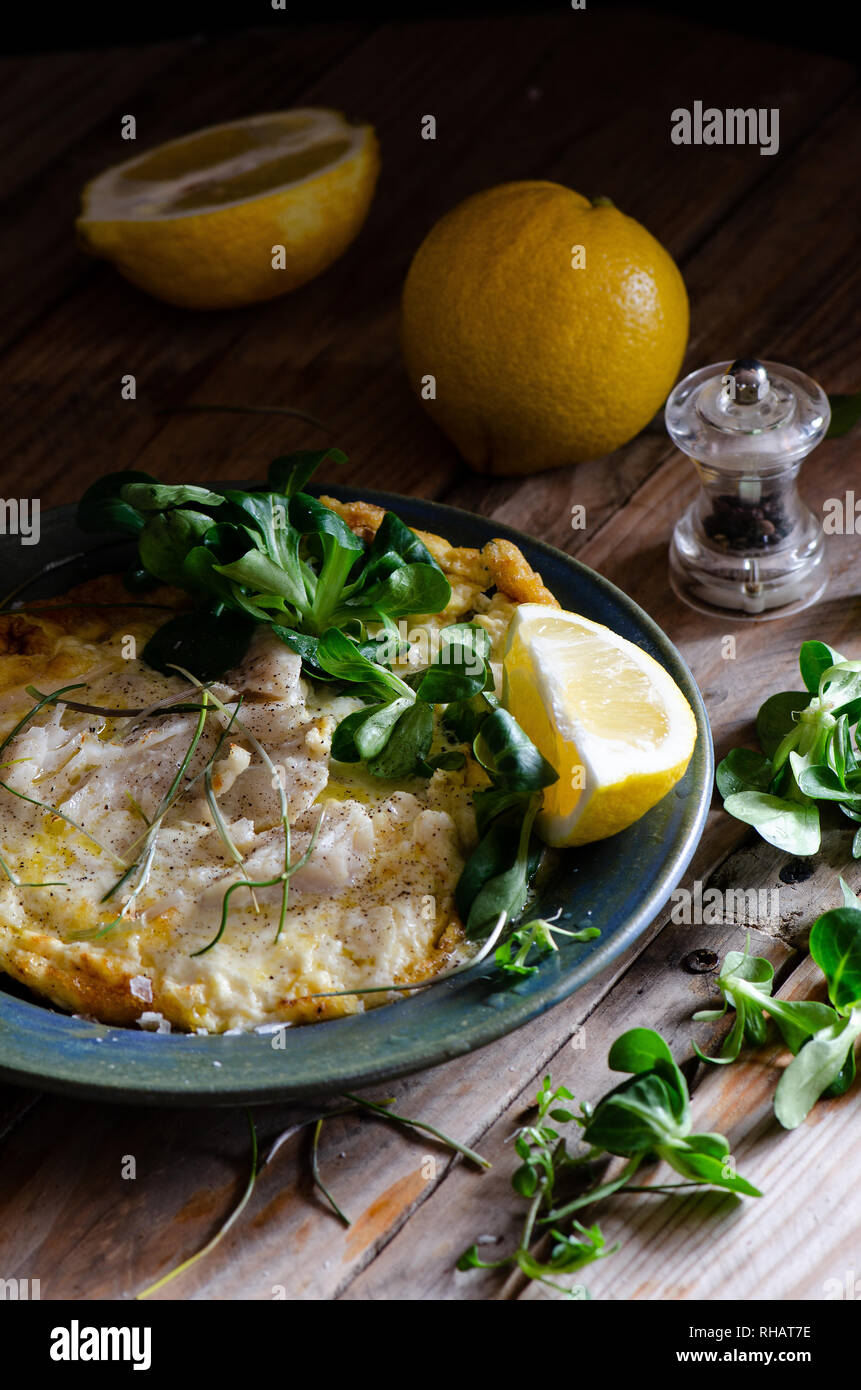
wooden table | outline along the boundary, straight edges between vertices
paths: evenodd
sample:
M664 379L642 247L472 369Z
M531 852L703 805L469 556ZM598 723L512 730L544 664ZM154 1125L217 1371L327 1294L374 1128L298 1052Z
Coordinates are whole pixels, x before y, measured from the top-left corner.
M815 611L754 626L699 617L677 603L667 585L666 556L671 527L694 487L691 467L656 430L597 463L519 481L473 476L417 406L403 377L396 336L398 293L411 255L436 217L470 192L510 178L544 177L610 196L666 243L684 273L693 308L686 369L750 352L799 365L834 392L859 387L851 357L858 331L858 94L850 64L662 18L590 8L549 18L320 26L112 51L10 60L1 64L4 309L0 323L6 496L38 495L44 507L73 500L93 477L115 468L146 468L166 479L252 475L279 451L327 443L312 428L272 416L163 414L164 408L195 402L296 405L329 423L352 460L337 480L416 493L499 518L571 552L623 586L668 632L691 665L710 711L718 754L751 736L751 719L766 691L795 686L797 645L814 634L859 657L858 539L831 539L832 583ZM458 1253L481 1234L510 1240L518 1207L508 1186L513 1154L506 1141L546 1071L584 1099L606 1090L608 1042L634 1023L661 1029L679 1057L691 1057L691 1013L714 996L713 977L687 973L680 963L691 949L739 947L741 926L675 926L664 911L628 958L549 1014L493 1046L390 1087L401 1112L420 1117L479 1147L495 1164L485 1176L383 1123L346 1117L323 1128L320 1167L354 1222L345 1232L310 1188L306 1130L262 1172L251 1205L222 1245L162 1295L187 1299L472 1299L548 1297L515 1278L452 1272ZM76 251L70 227L82 183L131 152L119 135L122 115L135 113L140 148L197 126L292 104L332 104L378 127L384 172L368 222L355 246L326 275L288 298L244 311L200 315L164 307ZM8 1088L0 1092L0 1274L41 1279L42 1298L120 1298L134 1293L205 1243L243 1191L249 1139L242 1111L180 1112L109 1107ZM728 1133L741 1171L765 1190L764 1199L628 1197L606 1203L598 1215L621 1252L589 1274L593 1296L608 1299L819 1299L861 1264L857 1095L821 1105L797 1132L782 1133L769 1108L781 1054L767 1050L736 1066L695 1075L697 1125ZM785 993L804 992L812 976L802 944L819 907L838 903L837 873L848 864L848 834L834 832L807 878L716 807L685 883L779 889L780 919L753 927L753 947L773 958ZM719 106L780 108L780 153L764 158L754 147L674 147L668 113L697 99ZM858 436L824 444L805 468L803 490L814 508L857 485ZM295 1117L293 1109L256 1110L263 1146ZM437 116L437 141L420 139L421 116ZM136 375L137 401L121 400L121 377ZM587 530L570 529L572 505L586 507ZM136 1157L136 1179L121 1177L125 1155ZM736 659L723 659L727 634L736 636Z

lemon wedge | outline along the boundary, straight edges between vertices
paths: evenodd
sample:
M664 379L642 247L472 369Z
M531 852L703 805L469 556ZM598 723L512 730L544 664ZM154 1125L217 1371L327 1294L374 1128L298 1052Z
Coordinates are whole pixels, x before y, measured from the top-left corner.
M380 165L377 140L370 125L351 125L341 113L318 107L270 113L200 130L106 170L85 187L76 231L84 249L111 262L127 279L159 298L187 308L229 308L271 298L300 286L327 268L347 247L363 225L373 194Z
M573 613L543 605L525 604L518 607L508 632L503 668L503 702L560 776L545 792L536 828L544 840L555 847L580 845L615 834L641 817L682 778L696 741L696 722L688 703L668 673L650 655L606 627Z

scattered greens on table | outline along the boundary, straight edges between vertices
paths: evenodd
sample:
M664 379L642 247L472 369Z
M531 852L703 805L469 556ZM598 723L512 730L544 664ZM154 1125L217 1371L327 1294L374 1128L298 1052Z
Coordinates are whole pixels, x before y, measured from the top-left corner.
M251 1142L251 1156L249 1176L241 1198L211 1239L199 1250L136 1295L137 1300L146 1299L205 1257L216 1247L236 1222L252 1196L260 1170L269 1164L286 1141L310 1125L314 1126L311 1154L311 1176L313 1185L321 1194L337 1218L347 1227L352 1224L323 1181L319 1168L318 1153L320 1135L324 1121L353 1112L377 1118L423 1136L430 1134L434 1140L455 1154L459 1154L480 1169L490 1168L489 1162L476 1152L427 1123L398 1114L391 1110L393 1100L389 1097L377 1102L347 1093L344 1097L345 1104L333 1106L301 1118L276 1137L262 1163L258 1165L258 1143L256 1126L250 1110L246 1110ZM427 1140L422 1137L422 1146L426 1146Z
M726 1137L712 1133L692 1133L688 1086L662 1036L650 1029L634 1028L614 1041L607 1060L612 1070L631 1074L592 1107L583 1103L577 1116L564 1104L574 1098L564 1086L553 1089L550 1077L545 1078L536 1098L537 1116L517 1132L514 1147L521 1162L510 1180L514 1191L528 1203L517 1249L495 1260L482 1260L477 1244L464 1251L457 1264L458 1270L517 1268L526 1276L575 1297L587 1296L582 1288L570 1289L555 1280L611 1253L598 1226L584 1227L574 1214L615 1193L637 1191L652 1193L706 1186L755 1197L761 1193L735 1171ZM663 1158L685 1179L682 1183L634 1185L632 1181L643 1163ZM586 1150L573 1154L554 1125L577 1123ZM613 1156L627 1160L613 1179L601 1179L607 1160ZM539 1257L531 1248L539 1236L550 1235L551 1245L547 1257Z
M456 1265L459 1270L510 1268L573 1299L589 1299L587 1288L556 1281L616 1252L618 1245L608 1247L599 1224L583 1226L577 1214L616 1193L656 1194L710 1187L743 1196L760 1197L760 1191L736 1172L727 1138L713 1132L693 1132L687 1082L664 1039L652 1029L633 1028L615 1040L607 1057L610 1069L628 1075L593 1106L583 1101L578 1115L570 1107L572 1092L545 1077L534 1102L535 1114L514 1135L514 1149L520 1161L510 1180L513 1191L527 1203L517 1247L494 1260L482 1260L478 1242L463 1252ZM694 1019L714 1022L734 1007L737 1018L718 1058L708 1058L694 1045L702 1060L728 1064L738 1057L743 1041L763 1043L768 1013L795 1057L782 1074L775 1100L777 1117L789 1129L800 1123L820 1094L841 1095L854 1078L854 1042L861 1033L861 902L841 879L845 906L822 914L811 930L810 949L825 978L831 1004L772 999L773 970L769 961L739 952L727 953L718 982L725 997L724 1009L697 1013ZM322 1179L318 1158L319 1138L324 1120L358 1110L432 1137L482 1170L491 1165L478 1153L426 1123L393 1113L389 1098L377 1103L346 1093L343 1104L303 1118L276 1139L265 1162L269 1163L285 1139L313 1123L312 1181L338 1220L349 1227L350 1221ZM525 961L532 947L553 951L553 924L537 920L521 928L499 951L501 965L528 973ZM213 1238L201 1250L137 1295L144 1299L211 1252L241 1214L252 1193L258 1170L256 1130L249 1114L252 1139L251 1173L241 1200ZM635 1183L640 1168L663 1159L682 1177L680 1183ZM582 1151L573 1151L557 1127L575 1124ZM612 1178L604 1176L609 1159L626 1160ZM538 1245L549 1237L546 1254Z
M772 1019L793 1057L778 1081L774 1103L776 1117L787 1130L799 1126L820 1096L840 1096L848 1090L856 1074L855 1043L861 1033L861 903L841 878L845 906L822 913L811 929L809 953L823 974L830 1004L809 1000L788 1001L772 998L774 970L767 959L739 952L728 952L717 982L724 997L723 1009L695 1013L695 1021L715 1021L732 1006L737 1017L718 1057L707 1057L694 1045L702 1060L723 1064L735 1062L745 1041L755 1046L766 1041L766 1014Z
M146 663L168 674L181 670L200 683L213 681L242 659L256 627L262 624L301 658L305 676L335 683L365 706L342 719L333 736L332 755L336 761L364 764L370 774L382 779L427 778L437 769L457 770L471 754L484 769L490 784L473 794L479 841L456 886L456 904L470 940L486 939L501 916L512 923L523 910L542 849L532 831L544 788L558 776L496 697L488 657L491 641L480 625L460 622L442 629L439 652L425 669L401 675L390 669L401 648L396 619L444 611L452 593L447 578L422 542L394 513L387 512L370 545L358 538L338 514L304 490L322 461L346 462L339 449L295 452L271 463L266 485L218 491L194 485L166 485L141 472L114 472L90 487L79 503L78 524L86 531L120 531L136 539L139 563L126 578L138 590L159 581L185 589L195 601L195 611L172 617L154 633L142 653ZM434 750L436 706L442 706L446 745ZM505 964L529 974L520 942ZM547 950L552 938L533 936L531 943Z
M572 931L559 927L555 922L542 919L535 919L516 929L496 949L494 955L496 965L506 975L521 977L533 975L538 969L537 964L528 962L534 949L542 956L559 951L554 936L560 935L576 942L584 942L601 936L600 928L587 927Z
M575 1217L581 1210L620 1191L652 1193L709 1186L755 1197L760 1192L736 1173L726 1138L716 1133L692 1133L687 1083L664 1040L653 1030L634 1028L613 1042L608 1059L611 1069L631 1074L593 1107L582 1103L578 1117L565 1105L572 1093L546 1078L536 1098L537 1116L517 1132L514 1146L521 1161L511 1180L515 1192L528 1202L518 1247L497 1259L484 1261L476 1244L464 1252L457 1265L460 1270L517 1268L526 1276L575 1297L589 1297L584 1288L561 1286L554 1281L612 1253L598 1225L584 1227ZM823 973L830 1004L810 1000L788 1001L772 998L774 974L770 961L737 951L727 953L718 981L724 1000L723 1008L695 1013L696 1021L717 1021L733 1007L736 1019L718 1057L708 1057L694 1044L701 1060L725 1065L736 1060L745 1041L755 1046L765 1042L769 1016L794 1057L778 1081L774 1105L777 1118L787 1130L799 1126L819 1097L844 1095L855 1077L855 1044L861 1033L861 901L841 878L844 906L821 914L810 932L810 955ZM662 1158L685 1179L680 1183L637 1185L633 1181L642 1162ZM541 942L551 924L538 922L519 929L498 952L516 963L519 951ZM573 1154L554 1124L579 1124L586 1151ZM602 1180L601 1172L609 1155L627 1160L613 1178ZM532 1246L550 1227L550 1252L539 1258ZM571 1198L559 1193L564 1184L576 1189Z
M724 799L724 809L736 818L756 828L761 837L778 848L802 857L817 853L820 845L820 802L833 802L852 822L861 823L861 768L858 757L858 721L861 714L861 661L848 661L821 641L807 641L801 646L799 663L805 691L782 692L771 696L760 708L757 718L757 733L762 753L743 748L733 749L719 765L716 776L717 787ZM861 858L861 824L853 839L852 856Z

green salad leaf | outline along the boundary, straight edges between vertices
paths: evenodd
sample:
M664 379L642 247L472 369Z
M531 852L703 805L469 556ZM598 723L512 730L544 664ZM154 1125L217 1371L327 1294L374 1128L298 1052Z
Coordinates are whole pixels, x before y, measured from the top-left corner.
M322 462L346 462L338 449L283 456L270 465L267 485L246 490L230 488L219 491L190 484L167 485L136 471L110 474L89 488L78 505L78 523L84 530L118 530L136 536L141 572L191 593L200 611L218 618L225 609L241 613L276 630L321 639L330 628L361 627L365 622L390 623L398 617L442 611L452 594L447 578L418 537L393 514L387 514L370 546L357 537L337 513L303 490ZM196 640L193 625L189 625L177 661L198 676L213 666L203 636ZM172 644L179 642L178 629L173 629ZM318 672L311 657L310 674Z
M844 906L824 912L815 922L810 933L810 955L821 971L830 1003L811 999L785 1000L773 997L774 971L769 960L732 950L726 954L717 983L724 998L723 1008L695 1013L694 1021L717 1021L731 1008L735 1010L735 1019L718 1057L707 1056L694 1044L695 1052L705 1062L728 1065L737 1059L745 1042L757 1047L766 1041L766 1019L771 1019L794 1058L780 1075L774 1098L775 1115L784 1127L791 1129L802 1123L820 1095L836 1097L845 1093L853 1082L856 1070L855 1043L861 1033L861 906L856 895L841 878Z
M817 853L821 839L819 802L834 802L848 819L861 822L861 774L857 754L857 726L861 710L861 662L848 661L828 645L816 640L803 643L799 655L799 666L806 691L778 692L767 699L759 710L756 723L761 752L742 748L732 749L717 767L716 784L728 813L755 828L763 839L784 851L804 857ZM861 856L861 832L855 832L852 849L853 858Z

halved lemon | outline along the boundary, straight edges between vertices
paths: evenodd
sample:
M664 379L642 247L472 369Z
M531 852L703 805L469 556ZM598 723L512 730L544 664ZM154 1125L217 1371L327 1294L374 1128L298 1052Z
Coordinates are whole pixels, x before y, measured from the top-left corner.
M222 308L268 299L297 288L327 268L353 240L367 216L380 166L377 140L371 126L350 124L341 113L329 109L307 108L266 114L204 129L171 142L105 171L85 187L77 229L83 248L111 262L129 280L160 299L185 307Z
M604 838L629 826L657 803L684 775L696 741L696 723L690 707L672 678L650 655L605 627L579 615L542 605L524 604L518 608L509 629L504 660L503 702L560 776L545 792L536 828L545 841L552 846L573 846Z

